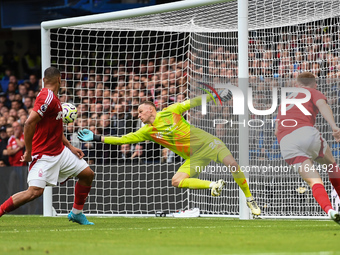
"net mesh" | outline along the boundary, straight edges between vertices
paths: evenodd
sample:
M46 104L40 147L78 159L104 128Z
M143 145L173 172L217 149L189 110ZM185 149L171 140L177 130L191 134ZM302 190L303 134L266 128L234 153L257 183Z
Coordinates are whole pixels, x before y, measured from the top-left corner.
M227 182L226 189L219 198L212 198L209 191L181 190L171 187L171 178L184 160L153 142L119 146L80 142L75 135L79 129L88 128L97 134L119 136L138 130L142 125L137 116L137 105L146 100L152 100L160 110L170 105L202 94L198 81L212 84L229 82L236 86L238 70L237 0L224 3L113 21L52 29L50 38L51 52L51 63L63 71L61 101L75 104L78 109L78 120L64 128L71 143L85 152L86 158L96 173L95 181L85 208L85 213L102 214L152 214L156 211L171 211L199 207L203 214L239 215L238 188L230 174L209 168L200 175L200 179L217 180L223 177ZM294 85L294 79L300 71L311 71L319 77L319 88L327 97L338 124L339 91L337 78L340 70L338 59L339 43L339 1L268 0L264 1L249 1L249 85L253 90L253 102L256 109L269 109L272 102L272 90ZM270 172L264 170L264 166L275 169L288 165L282 160L271 122L276 117L276 112L267 116L256 116L250 113L250 118L265 125L249 127L249 158L252 169L249 173L250 188L265 216L323 216L323 212L314 200L310 189L292 169ZM201 107L192 109L184 116L192 124L220 138L227 146L238 162L239 156L238 124L230 125L231 120L237 123L238 119L233 113L233 100L221 105L210 102L207 107L207 114L203 116ZM65 213L72 208L74 181L68 181L66 185L53 188L53 205L59 213ZM334 156L338 159L338 145L332 137L331 130L320 115L316 125L329 143ZM320 170L327 191L332 190L326 173ZM227 119L228 123L214 125L214 119Z

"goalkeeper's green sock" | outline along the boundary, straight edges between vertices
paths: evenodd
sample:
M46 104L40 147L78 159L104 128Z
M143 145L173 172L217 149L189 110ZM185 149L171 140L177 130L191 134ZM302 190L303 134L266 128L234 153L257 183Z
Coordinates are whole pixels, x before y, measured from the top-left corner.
M211 181L202 180L195 178L184 178L186 179L182 179L178 186L180 188L198 189L209 189L210 187Z
M240 169L240 167L239 166L237 171L232 173L233 177L235 181L244 193L246 197L247 198L252 196L252 195L249 188L246 178L244 174Z

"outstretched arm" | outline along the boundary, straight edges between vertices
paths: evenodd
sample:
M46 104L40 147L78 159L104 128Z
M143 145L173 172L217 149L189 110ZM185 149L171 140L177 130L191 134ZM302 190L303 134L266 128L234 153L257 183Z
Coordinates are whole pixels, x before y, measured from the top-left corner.
M98 135L94 135L93 132L87 129L84 129L78 132L78 138L83 141L93 141L102 142L108 144L113 144L117 145L126 144L131 144L141 142L147 140L147 137L146 137L144 128L142 128L137 131L132 133L130 133L120 137L106 136L108 137Z
M173 112L175 112L181 114L186 111L190 109L201 105L202 103L202 96L199 96L192 99L187 100L181 103L177 103L169 106L167 109ZM231 99L232 98L232 94L230 90L226 89L224 90L219 92L219 95L222 101L225 102ZM211 95L205 95L207 96L206 99L207 103L213 100L213 97L209 96ZM215 97L216 99L216 95L214 95L214 99Z
M319 99L316 103L316 105L318 108L323 117L324 117L331 127L333 131L333 135L335 138L338 143L340 140L340 130L338 126L336 124L334 118L333 113L330 107L324 99Z
M101 141L107 144L113 144L117 145L128 144L133 144L144 141L146 140L143 135L139 134L138 135L138 130L137 132L131 133L128 134L120 137L101 137Z

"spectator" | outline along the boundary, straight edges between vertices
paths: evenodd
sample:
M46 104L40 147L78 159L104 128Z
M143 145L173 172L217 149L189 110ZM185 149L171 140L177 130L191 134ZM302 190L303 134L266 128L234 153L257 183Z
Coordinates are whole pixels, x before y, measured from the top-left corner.
M19 83L19 87L18 91L19 89L19 94L23 97L27 96L28 92L28 89L24 83L20 84Z
M136 144L134 148L133 153L131 157L132 161L133 159L134 164L140 164L145 162L145 157L143 147L144 146L140 144Z
M17 119L17 117L13 116L8 116L7 119L7 125L12 125Z
M17 110L12 108L12 109L9 110L9 116L14 117L16 120L18 117L18 111Z
M10 93L11 94L14 94L15 95L17 91L17 85L15 83L11 82L9 82L8 85L6 93L9 98Z
M34 91L37 91L39 88L39 81L36 74L31 74L29 77L30 88L29 86L28 90L30 89Z
M124 144L120 146L119 161L119 162L124 163L122 162L126 163L130 163L131 161L132 152L131 149L131 145L129 144Z
M100 116L99 127L101 127L103 131L104 136L106 133L106 135L111 134L111 127L110 123L111 125L110 115L108 114L103 114Z
M7 123L7 121L5 117L0 117L0 127L2 127L6 125ZM6 131L6 127L4 130Z
M88 117L88 106L82 103L83 104L79 104L77 108L78 114L78 118L84 118Z
M112 109L111 97L110 99L110 97L106 98L108 97L104 97L103 102L103 112L108 113L110 113Z
M27 111L28 109L33 107L34 101L32 97L27 96L25 97L24 98L24 107Z
M27 111L23 108L22 108L17 111L17 115L19 118L24 115L28 116L26 115L28 115Z
M8 160L7 149L6 149L8 144L8 140L9 138L6 132L6 126L1 126L0 131L0 160L2 160L4 162L5 166L9 166L10 165ZM4 155L4 151L5 149L5 153Z
M21 162L20 160L24 153L24 146L25 148L24 139L23 128L21 124L20 123L15 121L12 125L14 131L14 135L11 136L8 141L7 152L7 153L9 157L9 162L11 166L25 166L26 164L25 162Z
M17 100L15 100L11 102L11 109L15 109L13 110L17 111L22 108L23 105L21 101Z
M125 104L116 104L114 108L114 114L112 118L112 130L111 135L119 135L119 136L132 132L132 119L131 114L127 111L126 110Z
M1 107L3 106L10 107L10 101L7 100L7 97L5 93L4 92L0 92L0 101Z
M8 137L10 137L14 135L14 130L12 126L13 125L10 125L6 124L6 132Z
M186 96L183 94L178 94L176 100L176 102L184 102L186 100Z
M18 120L18 122L22 125L24 125L28 117L28 115L21 115Z

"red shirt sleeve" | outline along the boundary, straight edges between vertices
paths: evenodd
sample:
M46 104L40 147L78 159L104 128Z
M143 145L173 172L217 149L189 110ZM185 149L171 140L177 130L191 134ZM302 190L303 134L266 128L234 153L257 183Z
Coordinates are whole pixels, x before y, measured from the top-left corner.
M38 95L34 104L33 111L37 112L41 117L43 117L45 112L46 112L48 108L48 104L47 103L49 94L47 89L43 89Z
M311 94L311 99L314 105L316 105L316 102L320 99L324 99L327 103L327 98L324 94L319 91L315 89L312 89L310 90Z

